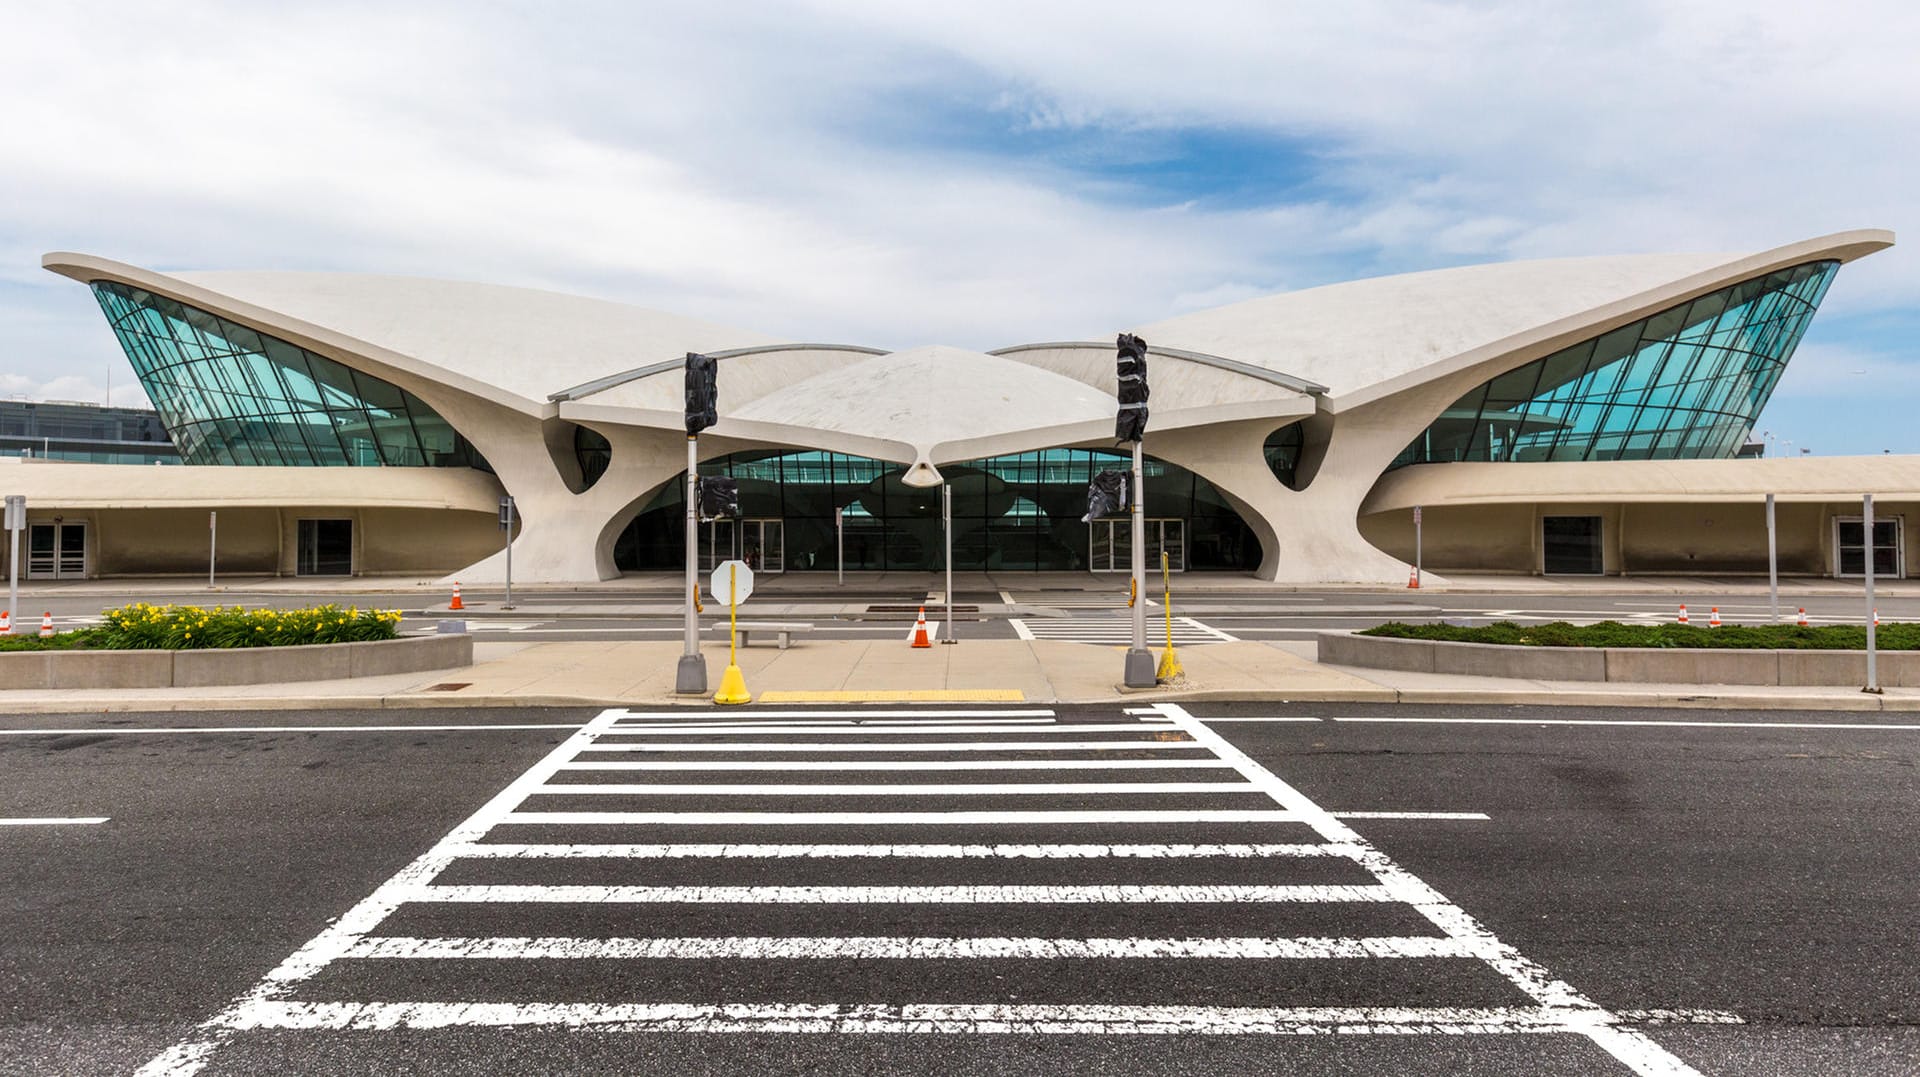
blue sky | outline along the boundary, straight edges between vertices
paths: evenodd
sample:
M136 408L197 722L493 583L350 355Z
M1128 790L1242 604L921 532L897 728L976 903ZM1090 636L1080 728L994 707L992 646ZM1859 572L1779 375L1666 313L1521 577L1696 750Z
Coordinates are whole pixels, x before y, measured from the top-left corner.
M1919 240L1919 13L1908 3L1839 0L1819 6L1744 2L1471 3L978 3L932 7L852 0L741 5L372 3L178 3L37 6L10 13L0 65L0 394L89 399L142 399L85 289L37 268L43 251L71 248L159 268L290 268L412 273L554 288L659 307L795 338L980 347L1093 335L1259 294L1390 272L1524 258L1672 250L1751 251L1846 228L1884 227ZM1899 246L1844 269L1759 427L1786 453L1920 452L1912 411L1920 392L1920 260Z

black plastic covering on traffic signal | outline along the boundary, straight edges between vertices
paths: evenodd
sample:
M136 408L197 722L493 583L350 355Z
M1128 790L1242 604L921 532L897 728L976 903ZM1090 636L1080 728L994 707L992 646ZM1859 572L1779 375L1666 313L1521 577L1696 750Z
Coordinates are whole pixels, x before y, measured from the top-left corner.
M1131 476L1126 472L1109 470L1100 472L1094 475L1088 491L1088 513L1082 518L1083 522L1091 522L1096 519L1124 514L1129 507L1128 490Z
M1116 421L1116 438L1121 441L1142 442L1147 426L1149 392L1146 361L1147 343L1138 336L1123 333L1117 337L1118 411Z
M699 516L703 519L736 518L740 516L738 485L737 479L725 476L713 476L699 478Z
M695 436L717 422L717 361L710 356L689 352L686 357L685 378L685 425L688 437Z

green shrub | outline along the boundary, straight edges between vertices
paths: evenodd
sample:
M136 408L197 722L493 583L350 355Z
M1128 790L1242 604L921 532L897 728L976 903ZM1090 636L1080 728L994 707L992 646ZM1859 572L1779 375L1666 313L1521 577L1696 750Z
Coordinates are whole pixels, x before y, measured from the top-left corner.
M1476 627L1435 624L1386 623L1357 634L1378 637L1529 646L1647 648L1865 650L1865 626L1843 625L1820 626L1774 625L1706 627L1673 623L1629 624L1607 621L1586 625L1557 622L1535 625L1521 625L1505 621ZM1881 624L1876 633L1876 647L1885 650L1920 650L1920 623Z
M42 639L30 634L0 639L0 650L67 649L125 650L237 648L387 640L397 638L401 612L330 605L301 609L252 609L241 607L156 606L140 602L103 612L103 623Z

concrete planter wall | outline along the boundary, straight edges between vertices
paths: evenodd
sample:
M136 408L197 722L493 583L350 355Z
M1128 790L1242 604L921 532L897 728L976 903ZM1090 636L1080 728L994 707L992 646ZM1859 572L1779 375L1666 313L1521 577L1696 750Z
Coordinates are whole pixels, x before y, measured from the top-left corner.
M1708 650L1629 648L1559 648L1412 640L1321 632L1318 637L1320 663L1354 667L1541 680L1802 686L1840 686L1865 684L1865 652L1836 650ZM1920 652L1882 652L1876 664L1880 684L1901 687L1920 686Z
M86 689L183 687L294 682L374 676L461 667L472 665L472 636L462 633L380 641L298 646L200 650L30 651L0 653L0 689Z

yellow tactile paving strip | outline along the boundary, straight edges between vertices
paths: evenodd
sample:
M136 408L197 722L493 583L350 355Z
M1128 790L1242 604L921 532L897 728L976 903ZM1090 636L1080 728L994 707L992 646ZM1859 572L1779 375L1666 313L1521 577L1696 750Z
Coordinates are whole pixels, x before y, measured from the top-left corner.
M943 690L770 690L761 694L757 701L765 703L809 703L896 702L1025 702L1024 692L1016 689L965 689Z

